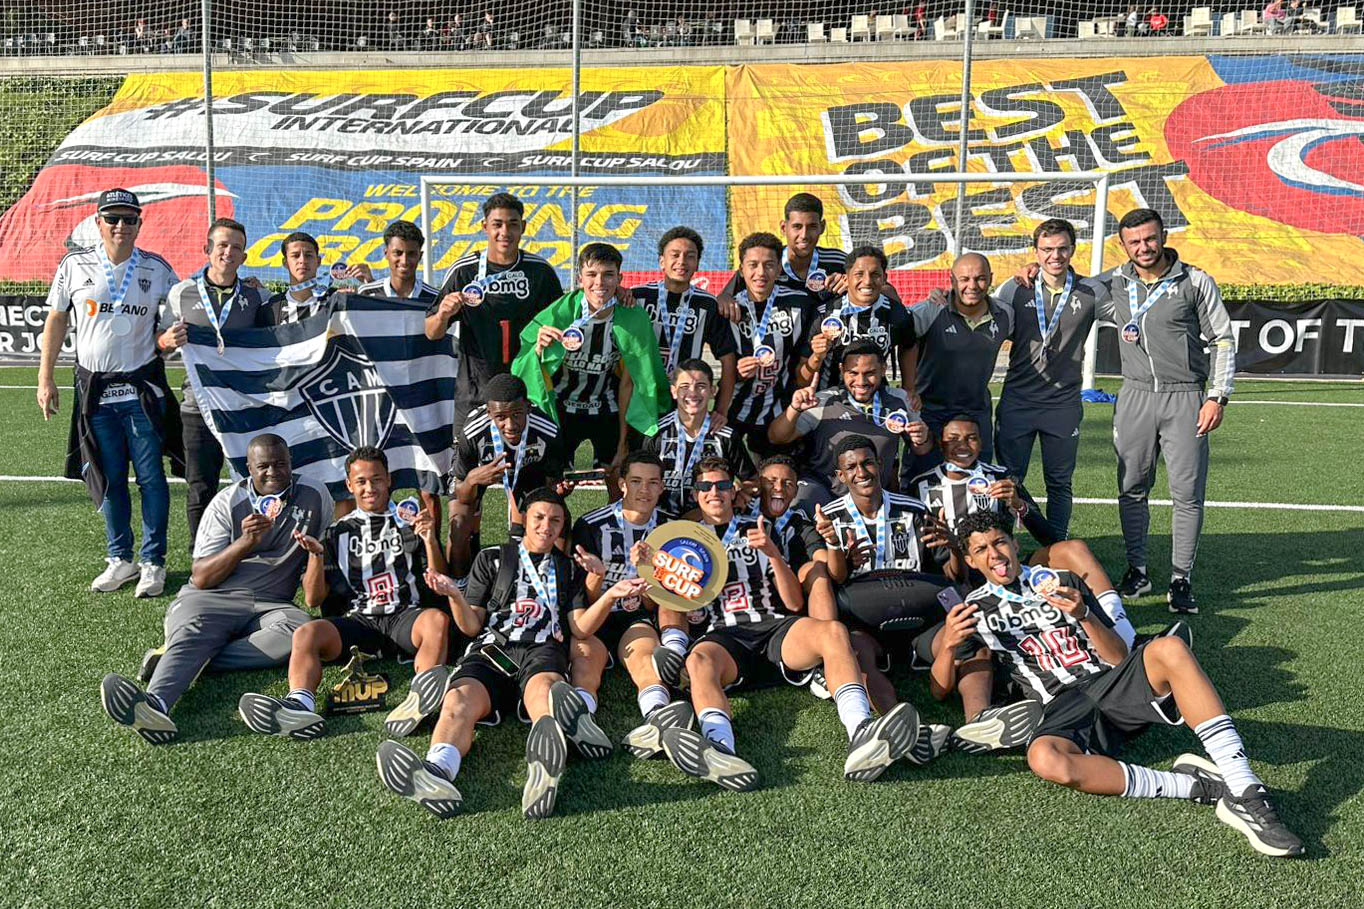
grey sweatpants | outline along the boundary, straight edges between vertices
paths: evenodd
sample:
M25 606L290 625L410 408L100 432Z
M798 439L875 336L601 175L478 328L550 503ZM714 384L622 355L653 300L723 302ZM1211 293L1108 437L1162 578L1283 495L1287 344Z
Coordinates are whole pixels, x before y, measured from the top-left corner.
M166 649L156 666L147 690L161 698L169 708L181 697L205 667L215 672L275 667L286 663L290 656L293 632L309 620L308 614L290 603L257 601L250 592L238 590L200 590L186 586L169 607L164 622Z
M1147 565L1148 496L1155 479L1157 457L1164 456L1173 506L1171 531L1172 577L1191 577L1203 520L1209 453L1208 438L1197 436L1197 416L1206 395L1200 390L1156 392L1123 384L1114 412L1113 434L1118 466L1118 497L1120 518L1129 565Z
M1083 405L1077 400L1072 407L1041 407L1013 402L1001 397L996 417L995 456L1021 483L1026 480L1035 439L1040 439L1043 476L1047 495L1046 515L1049 522L1064 535L1068 535L1068 528L1072 513L1072 478L1076 466L1080 439L1079 429L1083 416Z

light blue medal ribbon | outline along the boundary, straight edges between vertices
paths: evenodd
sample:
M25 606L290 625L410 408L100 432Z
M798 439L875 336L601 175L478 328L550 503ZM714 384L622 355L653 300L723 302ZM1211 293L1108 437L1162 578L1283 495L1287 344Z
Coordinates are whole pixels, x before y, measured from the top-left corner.
M217 348L220 356L225 352L225 345L222 333L222 328L228 320L231 310L241 291L241 282L239 278L235 280L232 291L223 303L221 312L216 312L211 302L206 281L206 268L195 276L196 285L207 318L214 330L218 341Z
M734 541L738 532L738 523L740 519L740 515L736 514L730 519L725 533L722 538L722 546L727 549Z
M534 590L554 618L556 629L558 622L558 602L557 571L552 552L545 554L543 562L545 573L543 577L534 565L524 543L518 543L518 553L521 566Z
M868 311L872 310L882 298L878 296L878 300L865 306L854 306L849 298L846 294L842 299L838 314L840 318L846 321L849 317L854 317Z
M781 261L784 274L791 280L804 285L805 283L795 272L789 261L789 249L783 248ZM807 275L819 270L819 257L818 248L816 248L812 253Z
M1043 598L1035 594L1026 592L1027 588L1021 586L1025 593L1015 593L1002 586L989 582L986 586L989 593L1001 600L1014 603L1024 604L1046 602Z
M1149 291L1146 298L1138 308L1137 301L1137 287L1138 281L1135 277L1127 283L1130 318L1121 331L1122 340L1137 344L1141 340L1140 320L1161 298L1172 292L1175 282L1173 278L1165 278L1153 289Z
M513 489L520 470L523 464L530 432L529 421L522 432L521 440L516 447L512 469L508 472L504 472L502 480L508 503L509 512L513 499ZM491 423L491 438L494 455L494 461L506 452L506 446L499 429Z
M872 566L872 570L889 566L887 560L889 533L889 518L890 502L888 496L882 491L883 502L877 516L875 550L875 559ZM870 533L865 519L854 503L851 494L844 497L848 511L853 519L858 538L871 543Z
M748 314L751 333L752 348L755 352L762 345L762 341L768 333L770 320L774 308L774 299L770 298L766 303L761 321L757 317L752 302L746 290L738 295L737 299L745 308Z
M563 331L565 335L575 331L585 336L582 327L595 318L604 318L614 307L617 300L613 297L601 307L595 314L590 311L588 299L585 292L583 292L580 316Z
M330 282L323 280L319 275L302 283L289 285L285 300L286 305L285 310L286 319L305 318L304 307L308 308L306 315L312 315L313 308L326 294L330 288ZM294 298L293 294L311 290L311 301L301 301Z
M779 540L781 535L790 523L795 512L794 508L788 506L787 510L777 518L772 520L772 526L775 532L774 538ZM750 516L756 520L761 514L761 506L759 501L756 499L750 509Z
M658 286L657 309L664 337L667 341L668 347L667 360L664 364L664 372L670 375L678 361L678 356L683 333L683 327L691 314L690 301L693 289L690 285L681 295L675 320L670 333L669 328L669 311L667 303L668 292L665 281L660 281Z
M711 424L711 417L708 413L695 440L689 439L679 413L677 418L678 434L678 440L674 463L674 469L678 471L684 485L690 477L693 469L699 461L706 442ZM691 452L686 457L684 466L683 455L688 443L692 444Z
M879 387L874 396L872 402L868 405L864 405L856 400L850 391L846 391L849 404L871 420L877 426L881 426L881 415L883 407L881 393Z
M626 542L626 578L638 577L637 568L629 561L628 554L638 540L633 537L632 531L637 527L641 527L630 522L624 516L623 501L618 501L612 507L615 521L622 531ZM657 526L657 509L654 510L647 523L642 526L642 531L638 539L645 539Z
M1044 300L1044 281L1037 279L1034 284L1034 299L1037 319L1041 340L1041 358L1046 359L1046 348L1052 336L1055 332L1072 292L1074 284L1074 272L1068 269L1064 288L1055 308L1050 324L1048 322Z
M122 281L115 287L114 267L102 243L97 246L98 257L103 267L111 303L116 308L121 306L131 285L133 274L140 261L141 252L135 247L126 263L126 268Z

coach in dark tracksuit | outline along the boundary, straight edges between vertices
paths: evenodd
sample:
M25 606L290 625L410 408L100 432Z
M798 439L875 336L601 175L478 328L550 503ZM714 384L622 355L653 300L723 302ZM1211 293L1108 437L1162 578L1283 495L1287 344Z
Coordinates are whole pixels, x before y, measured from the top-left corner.
M1027 477L1034 441L1040 439L1043 474L1047 493L1047 520L1063 536L1067 535L1072 509L1072 479L1077 459L1083 410L1081 397L1084 345L1095 319L1096 299L1108 300L1108 288L1101 282L1080 277L1068 266L1076 244L1073 226L1058 218L1042 223L1034 233L1034 245L1040 269L1030 288L1012 277L996 291L996 300L1012 308L1014 317L1009 364L996 412L995 457L1021 484Z
M1168 596L1171 612L1197 613L1190 581L1203 518L1209 451L1207 434L1218 427L1234 383L1236 345L1232 325L1215 281L1203 271L1180 261L1175 250L1165 248L1165 231L1158 212L1140 208L1122 217L1118 234L1131 261L1106 274L1112 298L1099 306L1099 317L1119 325L1122 384L1114 414L1114 443L1118 461L1119 509L1129 568L1118 590L1125 597L1137 596L1152 589L1147 573L1148 496L1155 479L1157 456L1165 459L1172 501L1172 575Z

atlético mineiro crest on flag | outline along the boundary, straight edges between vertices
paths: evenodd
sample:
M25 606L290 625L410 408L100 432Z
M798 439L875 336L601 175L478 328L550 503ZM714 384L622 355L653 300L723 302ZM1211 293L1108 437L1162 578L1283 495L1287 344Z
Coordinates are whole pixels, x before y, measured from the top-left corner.
M349 349L336 340L325 360L299 384L300 393L314 417L329 435L348 450L367 445L384 448L395 423L396 407L373 362L361 352Z

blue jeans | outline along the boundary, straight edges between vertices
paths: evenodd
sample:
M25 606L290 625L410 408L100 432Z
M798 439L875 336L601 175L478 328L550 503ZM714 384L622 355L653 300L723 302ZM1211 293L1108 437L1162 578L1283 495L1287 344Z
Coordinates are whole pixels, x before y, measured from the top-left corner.
M107 557L132 560L134 539L131 528L131 502L128 486L128 464L131 459L141 496L142 530L141 562L164 566L167 547L167 532L169 508L169 490L162 462L162 448L159 434L149 421L137 399L97 406L91 418L91 424L99 449L100 462L107 482L105 499L100 510L106 521Z

